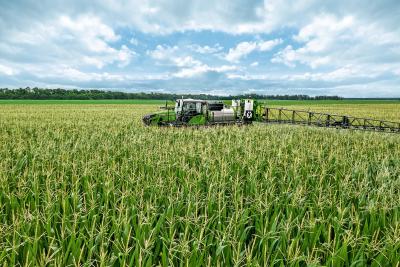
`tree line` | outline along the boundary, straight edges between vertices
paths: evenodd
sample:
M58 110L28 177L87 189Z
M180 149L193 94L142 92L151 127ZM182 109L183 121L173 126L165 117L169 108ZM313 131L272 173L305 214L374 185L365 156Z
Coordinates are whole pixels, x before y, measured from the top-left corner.
M180 98L191 98L209 100L209 99L220 100L228 100L234 98L270 99L289 100L340 100L344 98L337 96L319 96L297 95L271 95L251 94L247 94L223 96L218 96L207 94L189 94L161 93L153 92L147 93L141 92L137 93L127 92L109 91L92 89L90 90L66 89L60 89L32 88L29 87L25 88L12 89L4 88L0 88L0 99L9 99L52 100L85 100L108 99L141 99L146 100L151 99L172 100Z

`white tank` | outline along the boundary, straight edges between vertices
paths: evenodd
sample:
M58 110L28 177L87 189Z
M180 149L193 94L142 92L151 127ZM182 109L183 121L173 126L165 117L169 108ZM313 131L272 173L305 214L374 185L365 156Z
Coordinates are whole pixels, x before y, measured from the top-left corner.
M246 99L245 102L244 110L244 114L243 115L245 120L251 120L253 117L253 107L254 101L250 99Z
M223 109L220 111L210 111L209 116L209 120L213 122L228 122L235 121L235 113L233 109Z

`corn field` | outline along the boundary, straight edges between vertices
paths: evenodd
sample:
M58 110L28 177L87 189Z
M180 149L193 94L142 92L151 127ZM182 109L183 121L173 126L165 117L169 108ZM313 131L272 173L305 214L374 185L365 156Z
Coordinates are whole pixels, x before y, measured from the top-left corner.
M94 105L21 105L0 105L0 266L272 266L400 266L400 135L368 132L279 125L263 125L176 129L170 128L143 127L141 116L157 109L157 105ZM351 109L364 111L363 116L384 117L391 120L399 120L400 105L382 105L382 111L376 108L359 105L335 107L335 113L349 113ZM330 110L329 105L315 110Z

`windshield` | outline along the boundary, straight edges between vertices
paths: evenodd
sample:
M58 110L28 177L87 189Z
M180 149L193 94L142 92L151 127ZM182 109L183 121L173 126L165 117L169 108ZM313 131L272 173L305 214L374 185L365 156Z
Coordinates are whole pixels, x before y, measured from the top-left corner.
M184 111L196 111L196 103L192 102L186 102L183 107Z

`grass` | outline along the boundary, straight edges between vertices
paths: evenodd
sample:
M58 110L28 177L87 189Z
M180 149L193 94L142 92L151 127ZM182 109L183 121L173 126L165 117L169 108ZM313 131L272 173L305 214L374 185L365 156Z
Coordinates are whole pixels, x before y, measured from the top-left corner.
M235 126L193 129L179 129L142 127L141 116L157 109L158 105L91 105L10 105L0 106L0 262L3 266L26 265L144 265L220 266L235 265L263 266L268 265L288 266L322 265L333 266L399 266L400 242L400 137L394 134L276 125ZM321 104L312 107L321 110L335 109L337 113L359 112L371 116L399 118L400 105L344 105L333 107ZM308 106L296 105L306 110Z

